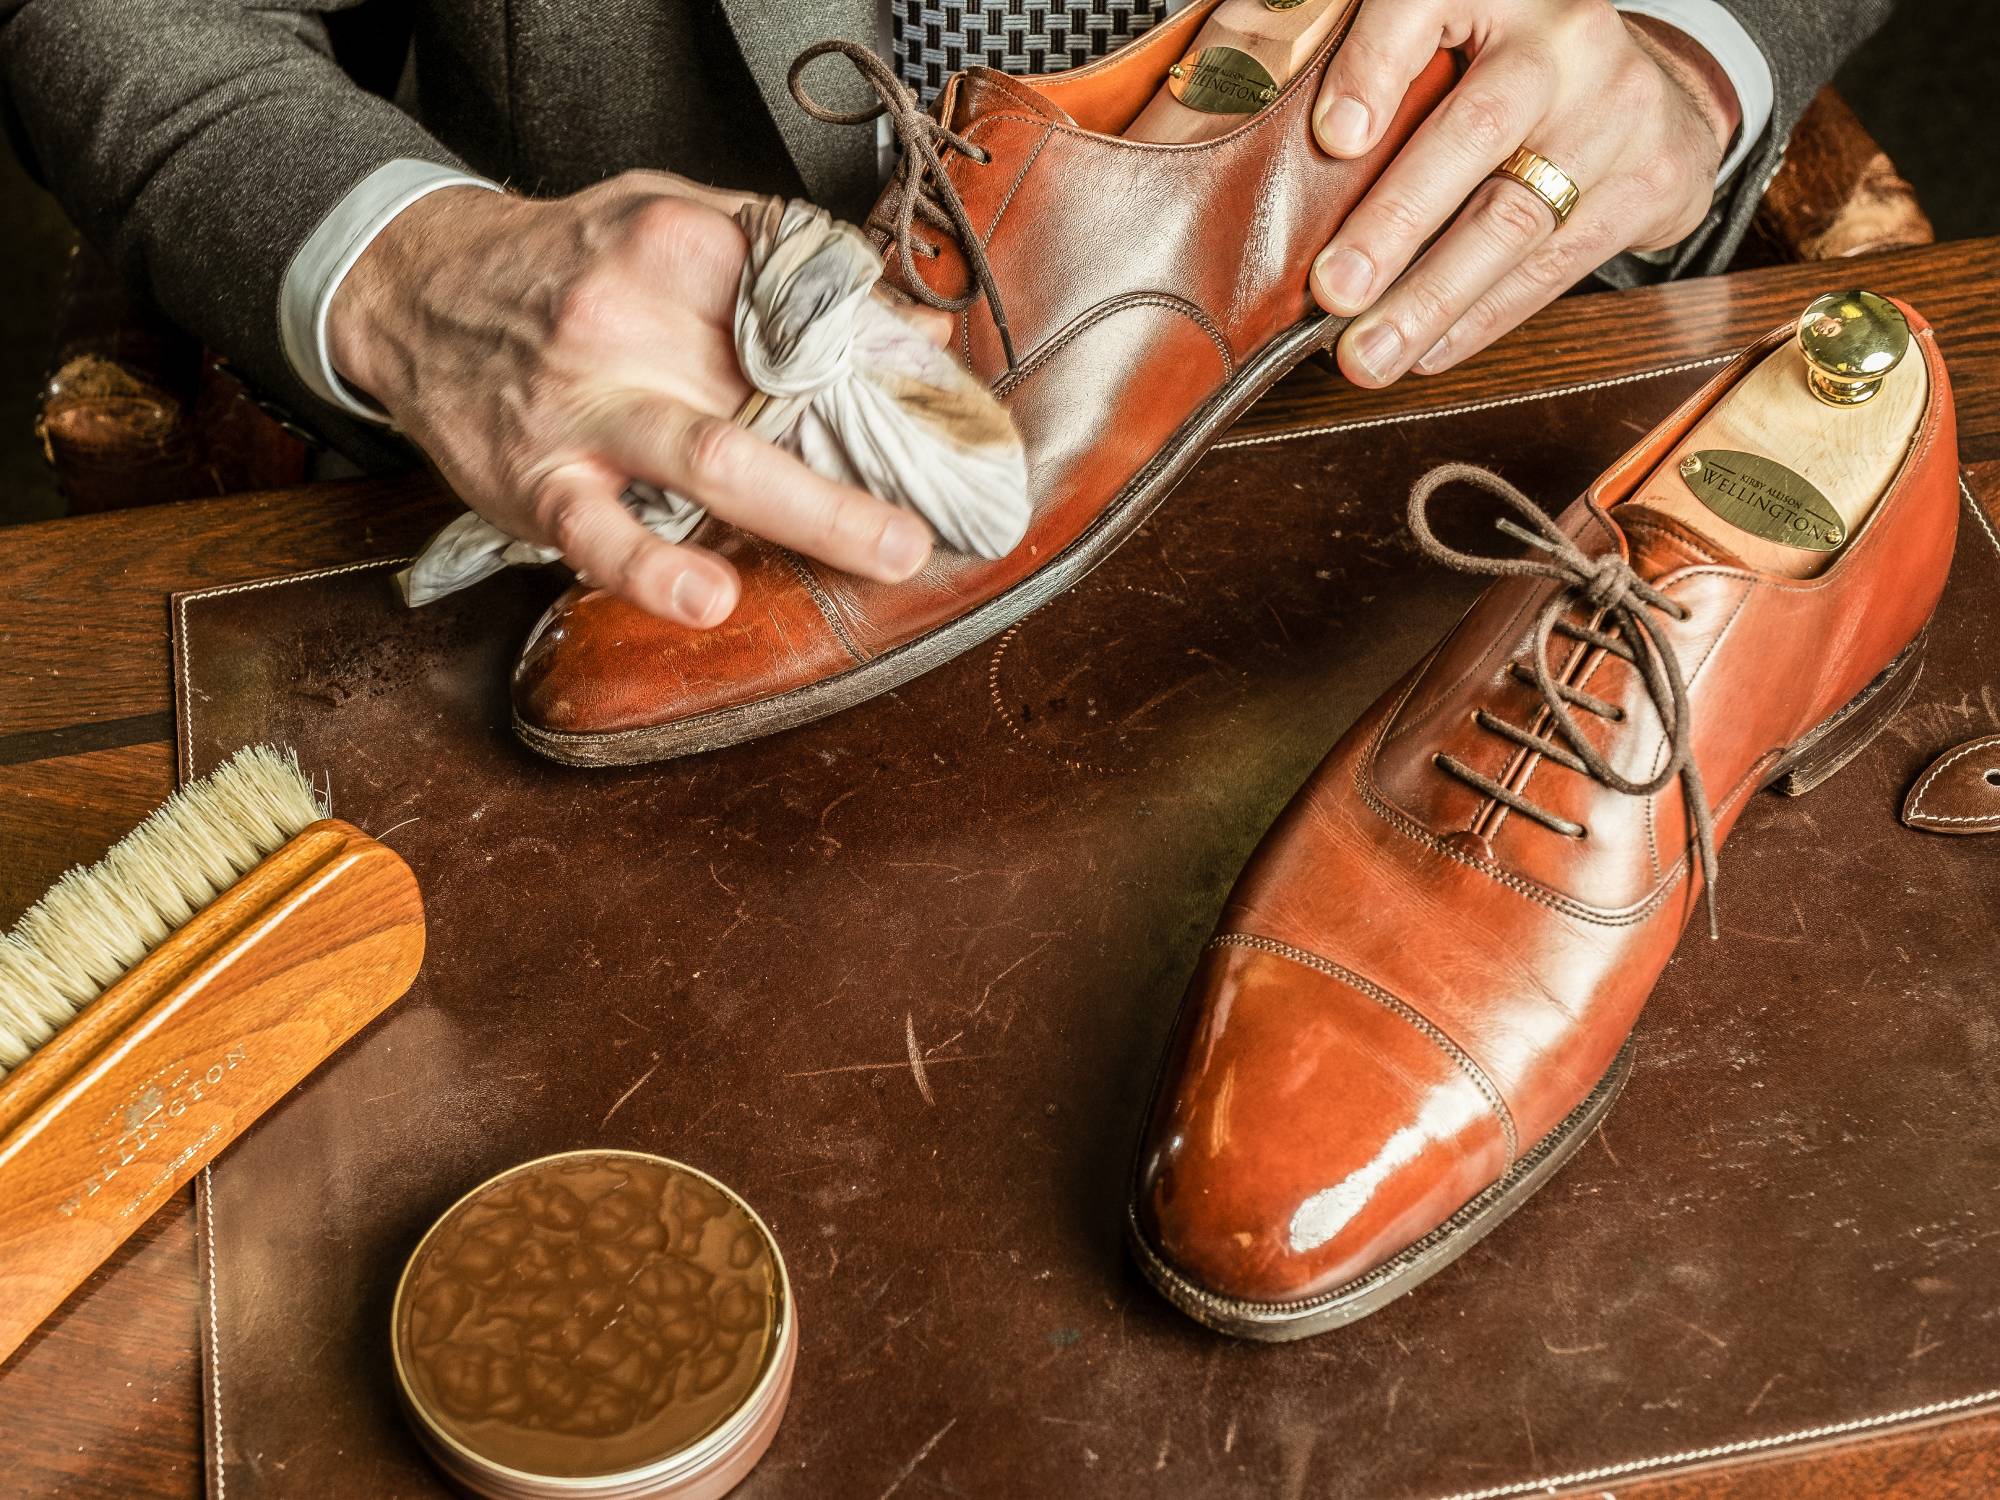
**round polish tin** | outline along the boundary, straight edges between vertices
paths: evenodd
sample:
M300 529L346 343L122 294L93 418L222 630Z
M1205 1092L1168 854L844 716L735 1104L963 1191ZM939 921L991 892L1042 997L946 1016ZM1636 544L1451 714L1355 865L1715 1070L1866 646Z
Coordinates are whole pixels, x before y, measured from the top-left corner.
M796 1358L796 1320L785 1266L769 1230L743 1200L709 1175L668 1159L632 1151L588 1150L543 1157L499 1174L463 1197L424 1235L403 1272L390 1317L395 1373L404 1409L425 1448L454 1481L493 1500L671 1497L675 1500L716 1500L740 1481L768 1448L784 1412Z

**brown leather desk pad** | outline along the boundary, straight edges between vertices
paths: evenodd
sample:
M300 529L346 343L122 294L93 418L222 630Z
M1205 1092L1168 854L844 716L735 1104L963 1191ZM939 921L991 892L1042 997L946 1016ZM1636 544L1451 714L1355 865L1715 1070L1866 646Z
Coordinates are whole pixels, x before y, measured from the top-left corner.
M210 1494L227 1498L444 1494L398 1417L387 1360L388 1304L403 1260L429 1222L477 1180L533 1155L596 1144L656 1150L716 1173L762 1212L789 1258L804 1335L790 1416L743 1495L1299 1494L1487 1498L1586 1484L2000 1402L2000 839L1936 839L1895 820L1908 780L1944 746L2000 723L2000 543L1970 505L1923 681L1895 726L1829 785L1798 801L1761 798L1723 854L1720 944L1691 931L1642 1021L1636 1074L1599 1137L1507 1225L1420 1291L1352 1329L1287 1347L1242 1346L1202 1332L1150 1294L1124 1259L1119 1226L1138 1115L1182 984L1242 857L1340 729L1450 625L1477 585L1422 564L1400 525L1408 483L1435 460L1483 461L1559 505L1703 376L1686 369L1562 394L1218 450L1131 543L1074 591L949 667L841 717L731 752L625 772L576 772L537 762L506 728L505 668L555 581L520 573L414 615L395 603L386 565L179 597L175 623L183 775L254 739L288 742L330 783L334 807L404 852L425 888L432 946L417 988L226 1155L203 1199Z

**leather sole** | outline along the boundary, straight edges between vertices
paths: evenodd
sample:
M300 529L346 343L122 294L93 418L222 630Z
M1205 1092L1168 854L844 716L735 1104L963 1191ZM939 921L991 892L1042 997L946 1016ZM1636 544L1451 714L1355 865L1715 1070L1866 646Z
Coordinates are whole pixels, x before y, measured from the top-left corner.
M942 665L997 634L1080 580L1144 523L1219 436L1280 378L1317 351L1331 348L1351 319L1343 316L1318 316L1306 319L1268 343L1205 405L1197 411L1079 536L1038 571L956 619L839 674L765 699L664 724L602 733L570 733L542 729L513 715L514 732L529 748L555 761L583 767L638 764L718 749L805 724L872 699Z
M1225 1297L1208 1290L1176 1270L1140 1228L1136 1204L1127 1204L1126 1228L1133 1255L1150 1283L1175 1307L1205 1326L1235 1337L1264 1342L1289 1342L1353 1323L1419 1286L1469 1250L1542 1186L1581 1144L1610 1107L1630 1074L1635 1043L1629 1037L1610 1067L1585 1099L1504 1174L1429 1234L1359 1278L1312 1298L1274 1304ZM1926 634L1922 632L1854 698L1781 754L1764 785L1785 795L1798 796L1821 784L1857 757L1906 704L1920 676Z

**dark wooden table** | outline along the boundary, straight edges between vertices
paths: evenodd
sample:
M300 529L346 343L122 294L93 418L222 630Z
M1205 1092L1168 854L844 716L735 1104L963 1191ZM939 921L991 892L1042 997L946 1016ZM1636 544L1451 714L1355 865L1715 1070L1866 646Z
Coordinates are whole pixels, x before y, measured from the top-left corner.
M431 479L414 476L258 494L0 529L0 924L13 920L66 866L94 859L171 791L173 771L168 599L170 592L409 552L456 507ZM1618 379L1731 350L1795 314L1813 294L1854 283L1907 298L1935 324L1956 384L1962 456L1979 484L2000 485L2000 239L1979 240L1851 262L1778 268L1658 289L1570 298L1462 368L1384 392L1356 392L1316 365L1300 370L1249 414L1240 431L1268 432L1453 407L1558 386ZM21 1496L194 1496L203 1489L192 1198L184 1195L159 1212L0 1372L1 1492ZM2000 1492L2000 1414L1890 1432L1687 1476L1618 1487L1620 1495L1658 1500L1969 1495Z

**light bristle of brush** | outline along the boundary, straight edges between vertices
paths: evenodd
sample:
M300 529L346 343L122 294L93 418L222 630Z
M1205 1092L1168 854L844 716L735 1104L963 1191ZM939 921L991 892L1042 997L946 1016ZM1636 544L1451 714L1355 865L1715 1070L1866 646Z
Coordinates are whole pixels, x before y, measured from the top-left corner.
M285 842L328 812L291 752L251 745L207 776L184 787L93 865L72 869L0 939L0 1078L22 1062L171 934Z

